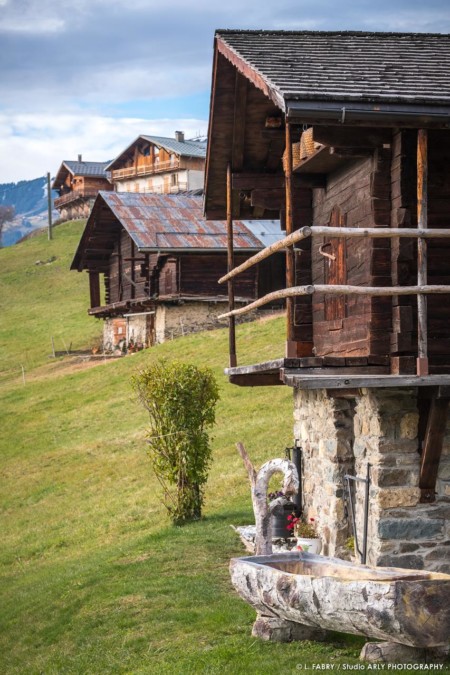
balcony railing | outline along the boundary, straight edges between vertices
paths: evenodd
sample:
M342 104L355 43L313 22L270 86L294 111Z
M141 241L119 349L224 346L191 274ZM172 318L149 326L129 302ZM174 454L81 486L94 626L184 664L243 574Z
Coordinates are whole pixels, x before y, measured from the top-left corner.
M95 198L98 194L98 190L74 190L69 192L54 200L54 207L57 209L67 204L80 199L86 200L87 199Z
M114 170L111 172L113 181L125 178L131 178L139 176L151 175L157 173L166 172L171 170L180 168L180 160L178 159L161 162L156 162L143 165L130 167L122 169Z

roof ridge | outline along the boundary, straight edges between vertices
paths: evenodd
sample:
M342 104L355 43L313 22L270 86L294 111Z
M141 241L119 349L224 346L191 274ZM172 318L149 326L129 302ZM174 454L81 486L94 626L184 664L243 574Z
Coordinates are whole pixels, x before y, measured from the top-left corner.
M437 33L421 32L399 31L373 31L351 30L336 30L332 31L316 30L285 30L279 29L275 30L269 29L216 29L215 34L257 34L298 35L302 34L315 35L324 35L329 36L333 35L366 36L391 36L395 37L406 36L435 37L450 37L450 33Z

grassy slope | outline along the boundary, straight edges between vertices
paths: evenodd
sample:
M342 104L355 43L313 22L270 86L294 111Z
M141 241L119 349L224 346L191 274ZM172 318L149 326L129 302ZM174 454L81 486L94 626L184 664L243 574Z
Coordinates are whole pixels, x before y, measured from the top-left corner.
M254 641L250 635L254 612L231 591L227 568L229 557L243 552L229 525L252 521L247 477L233 445L240 439L246 444L256 464L279 454L292 439L291 390L285 387L242 389L228 384L222 374L227 348L226 331L216 331L182 338L121 360L81 370L54 363L47 366L48 338L55 326L70 327L70 338L80 345L98 330L98 323L86 317L87 288L82 276L66 270L80 231L77 225L58 228L55 242L49 244L41 237L13 249L0 251L0 282L14 302L4 303L2 314L3 363L9 368L19 363L26 344L29 370L25 387L17 374L4 380L1 389L2 444L0 465L1 485L0 501L2 544L0 551L0 672L14 673L295 673L297 663L357 663L361 639L337 637L335 642L279 645ZM145 452L146 415L134 399L129 383L130 374L155 357L179 358L213 367L221 384L221 396L214 438L214 455L203 521L181 528L170 527L158 499L159 487L151 472ZM238 350L242 363L281 353L284 321L277 319L238 328ZM58 261L48 266L33 266L35 259L58 255ZM29 328L22 339L24 321Z

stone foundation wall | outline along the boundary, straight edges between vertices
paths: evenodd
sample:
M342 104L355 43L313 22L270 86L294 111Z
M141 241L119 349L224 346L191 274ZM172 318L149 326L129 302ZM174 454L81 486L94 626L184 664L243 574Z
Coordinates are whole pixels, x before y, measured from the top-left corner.
M218 319L219 315L227 312L227 303L221 302L200 302L191 301L181 304L157 304L155 320L155 334L156 344L190 333L221 328L228 326L228 319ZM251 321L265 314L260 311L253 311L241 317L237 317L236 323ZM236 302L236 308L243 304ZM267 314L274 313L269 310Z
M418 431L417 389L365 389L353 400L331 397L323 390L309 392L294 390L295 412L295 436L302 444L304 461L304 502L307 514L317 519L326 555L347 556L345 542L352 533L349 511L344 490L344 473L366 478L367 464L371 465L371 477L368 534L368 564L432 570L450 573L450 419L439 469L436 503L421 505L418 485L420 466ZM364 505L364 483L356 483L356 516L360 548L362 544Z

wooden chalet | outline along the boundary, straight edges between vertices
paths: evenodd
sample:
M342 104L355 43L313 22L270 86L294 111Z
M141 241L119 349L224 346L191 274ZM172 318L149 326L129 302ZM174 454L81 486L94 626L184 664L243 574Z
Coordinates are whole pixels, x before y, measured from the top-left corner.
M447 422L450 381L450 34L219 30L215 42L205 188L206 218L228 218L230 258L232 262L234 219L280 218L287 237L239 266L235 260L220 282L228 284L230 337L229 380L242 386L287 384L295 388L295 442L306 452L304 481L320 488L305 492L305 509L322 520L326 554L341 553L350 527L343 515L344 471L366 475L366 463L377 468L377 476L371 478L374 513L369 522L368 560L376 564L420 565L450 571L448 547L450 482L450 430ZM255 364L237 364L234 319L275 298L285 298L287 315L286 358ZM243 308L233 308L233 284L255 264L284 248L286 256L285 288ZM429 529L416 537L421 518L440 520L434 537ZM388 480L388 463L406 469ZM407 537L395 519L406 519ZM435 552L427 557L425 544ZM412 421L407 433L405 419Z
M54 208L58 210L62 219L67 220L88 217L92 205L99 191L113 190L113 188L107 176L106 167L109 162L87 162L82 160L82 155L79 155L77 161L63 161L55 177L52 188L58 192L59 196L54 202Z
M182 131L176 131L175 138L141 135L106 167L111 173L111 179L117 192L149 192L169 194L203 189L206 148L206 142L202 140L186 140Z
M221 325L216 317L225 310L228 299L217 281L227 270L227 245L226 222L205 222L202 212L202 200L200 196L114 193L101 192L96 199L76 253L71 269L88 272L90 281L91 315L105 320L104 343L112 349L122 340L148 346L178 335ZM236 284L236 303L248 303L271 290L282 287L284 282L284 254L246 272ZM237 261L242 262L281 236L278 222L248 224L235 222Z

